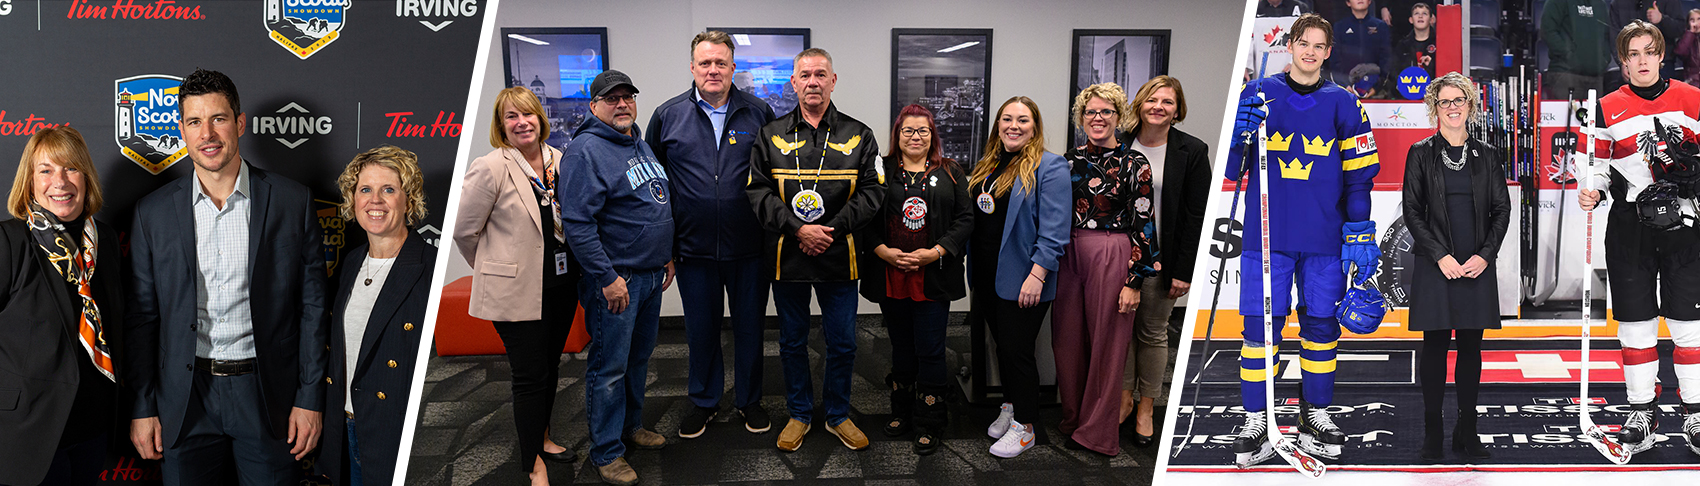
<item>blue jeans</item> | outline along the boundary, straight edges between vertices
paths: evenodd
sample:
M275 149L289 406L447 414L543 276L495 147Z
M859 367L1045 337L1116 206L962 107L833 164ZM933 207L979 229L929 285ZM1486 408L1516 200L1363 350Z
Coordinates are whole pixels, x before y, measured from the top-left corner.
M649 359L655 346L662 295L662 285L667 273L664 269L636 270L617 268L617 273L625 278L629 301L628 307L619 313L610 312L602 289L588 275L581 279L579 291L585 310L585 325L591 338L585 379L587 418L592 445L589 455L594 466L604 466L623 456L626 450L621 438L642 426L642 410Z
M848 419L852 372L857 344L855 337L855 321L857 304L856 281L814 283L798 282L773 282L774 303L781 323L781 360L786 381L788 409L790 417L805 423L811 423L813 408L813 386L807 349L810 323L810 288L819 299L822 312L822 329L826 345L823 375L823 404L828 425L835 426Z
M356 428L354 419L350 418L346 420L346 429L348 462L350 471L349 484L352 486L363 486L363 480L360 453L358 444Z
M682 300L689 354L688 391L691 402L698 407L718 408L725 386L721 334L724 303L729 298L734 345L734 387L733 406L741 409L760 400L763 390L762 344L764 323L771 273L764 273L766 260L760 256L730 261L717 261L699 258L679 259L676 263L676 280Z

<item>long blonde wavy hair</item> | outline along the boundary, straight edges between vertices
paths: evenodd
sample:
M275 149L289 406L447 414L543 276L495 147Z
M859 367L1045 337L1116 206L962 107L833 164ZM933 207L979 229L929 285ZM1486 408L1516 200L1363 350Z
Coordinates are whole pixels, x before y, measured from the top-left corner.
M1001 197L1009 193L1018 177L1021 181L1024 194L1031 194L1035 185L1035 174L1044 151L1043 123L1039 108L1033 100L1024 96L1016 96L1006 101L1000 106L983 150L983 156L975 165L969 181L973 185L982 185L996 168L1003 145L1000 139L1001 125L1001 118L1006 108L1015 103L1020 103L1026 106L1032 113L1034 125L1033 136L1021 149L1019 155L1011 162L1012 168L1006 171L992 183L991 192L994 197Z

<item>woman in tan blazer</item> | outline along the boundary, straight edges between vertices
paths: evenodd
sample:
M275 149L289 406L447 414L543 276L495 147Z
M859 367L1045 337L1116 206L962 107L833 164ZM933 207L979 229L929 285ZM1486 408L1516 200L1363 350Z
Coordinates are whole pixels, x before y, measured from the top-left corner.
M543 459L565 463L574 462L576 455L547 438L561 354L577 307L576 286L578 266L564 240L554 194L561 152L543 143L550 131L542 105L533 93L520 86L501 90L494 105L489 141L495 150L473 161L464 178L454 236L457 247L473 270L469 315L492 321L504 344L512 372L513 408L522 466L530 475L532 485L548 485Z

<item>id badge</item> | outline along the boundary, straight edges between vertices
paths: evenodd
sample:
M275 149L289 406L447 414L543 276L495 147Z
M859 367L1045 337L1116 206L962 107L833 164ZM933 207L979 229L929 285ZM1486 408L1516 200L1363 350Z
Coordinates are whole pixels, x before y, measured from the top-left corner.
M554 254L555 270L555 275L564 275L568 273L569 269L569 264L568 253L564 251L561 251Z

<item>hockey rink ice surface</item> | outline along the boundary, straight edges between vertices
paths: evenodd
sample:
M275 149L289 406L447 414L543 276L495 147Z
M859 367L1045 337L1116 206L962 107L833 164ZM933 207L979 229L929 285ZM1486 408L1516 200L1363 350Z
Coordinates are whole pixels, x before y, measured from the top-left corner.
M1456 418L1455 388L1448 386L1446 402L1447 464L1429 465L1417 458L1422 436L1422 400L1416 369L1420 340L1341 340L1333 404L1329 409L1335 421L1349 436L1340 461L1331 461L1329 476L1355 477L1360 480L1381 476L1360 471L1432 472L1453 474L1388 476L1395 479L1408 476L1425 484L1473 471L1526 472L1611 472L1614 480L1631 471L1656 472L1655 477L1700 475L1700 456L1690 452L1681 432L1680 404L1670 363L1670 341L1661 341L1660 443L1623 466L1613 465L1578 437L1580 341L1573 339L1486 340L1483 344L1484 371L1478 403L1480 436L1493 456L1478 464L1466 465L1450 448L1451 427ZM1243 472L1233 466L1232 442L1243 420L1239 396L1239 340L1216 338L1207 357L1198 356L1204 340L1194 339L1185 384L1173 421L1171 447L1187 444L1180 454L1169 460L1169 473L1203 473L1166 476L1167 484L1191 483L1188 477L1213 483L1228 478L1216 473ZM1590 399L1592 419L1614 433L1627 414L1616 339L1592 340ZM1279 430L1296 440L1299 403L1298 343L1295 338L1282 344L1275 393ZM1280 458L1273 458L1248 471L1287 472L1260 479L1302 481ZM1191 406L1196 378L1202 385L1196 408ZM1589 474L1563 474L1564 483L1584 478ZM1538 480L1543 474L1512 474L1523 480ZM1452 478L1470 483L1474 473ZM1187 435L1188 420L1196 418L1191 435Z

